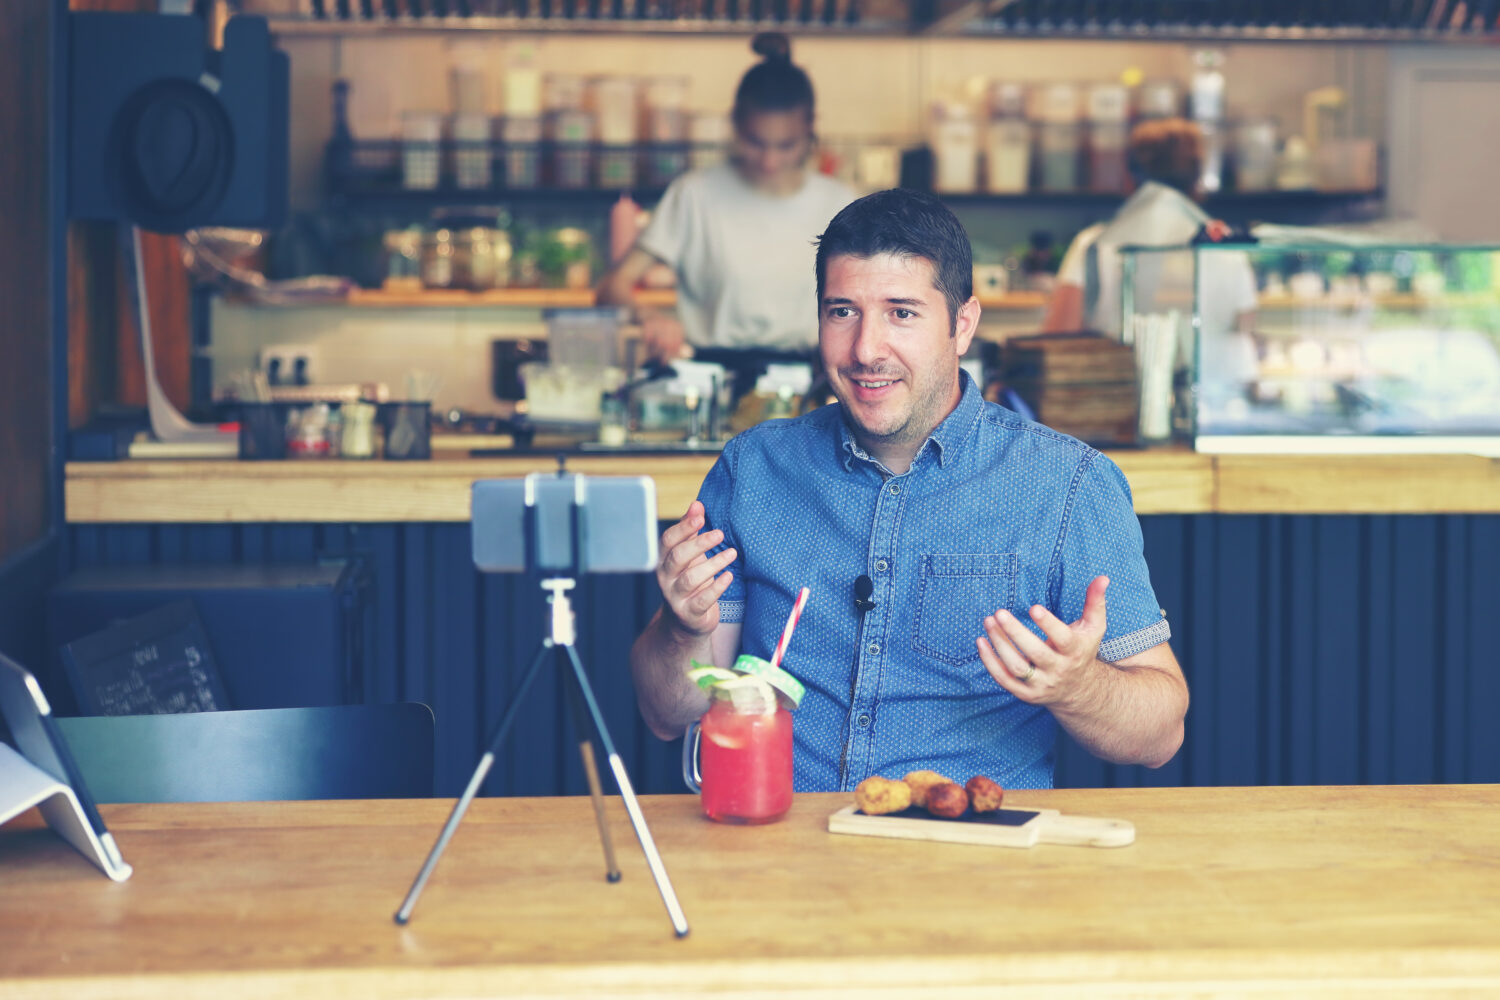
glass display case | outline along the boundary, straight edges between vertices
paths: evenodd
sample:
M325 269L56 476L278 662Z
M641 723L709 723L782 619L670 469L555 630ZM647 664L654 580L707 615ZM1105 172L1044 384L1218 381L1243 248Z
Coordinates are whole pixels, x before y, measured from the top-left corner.
M1141 438L1148 441L1190 435L1197 450L1220 452L1461 452L1500 455L1500 245L1297 245L1263 243L1122 249L1123 337L1136 348L1141 390Z

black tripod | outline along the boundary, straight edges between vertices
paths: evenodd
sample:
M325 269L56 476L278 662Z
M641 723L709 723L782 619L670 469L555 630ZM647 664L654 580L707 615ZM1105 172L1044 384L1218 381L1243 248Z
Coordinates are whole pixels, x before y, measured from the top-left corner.
M604 853L609 883L621 879L613 850L593 748L586 725L585 711L601 744L649 868L678 938L689 934L688 924L641 810L622 761L613 744L575 646L575 618L569 594L583 572L583 512L575 496L571 513L572 569L566 574L542 574L539 569L536 506L529 500L524 515L528 569L540 579L549 607L549 632L541 644L488 746L394 918L399 925L408 923L417 900L487 774L515 719L526 693L550 656L559 669L567 666L565 686Z

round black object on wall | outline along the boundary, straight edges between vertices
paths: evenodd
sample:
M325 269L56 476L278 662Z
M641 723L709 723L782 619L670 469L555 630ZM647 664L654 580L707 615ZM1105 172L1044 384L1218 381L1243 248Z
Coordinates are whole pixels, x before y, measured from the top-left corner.
M115 200L123 215L141 227L160 232L179 232L205 223L222 203L234 164L234 134L228 115L215 95L198 83L178 78L165 78L143 86L120 106L111 127L103 166L107 184L114 189Z

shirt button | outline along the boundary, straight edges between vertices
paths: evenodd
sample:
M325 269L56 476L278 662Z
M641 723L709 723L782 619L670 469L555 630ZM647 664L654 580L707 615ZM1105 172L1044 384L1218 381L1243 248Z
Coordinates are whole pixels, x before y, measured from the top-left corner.
M884 559L879 559L875 564L876 573L882 573L888 571L888 562Z
M871 656L880 654L880 644L871 642L867 647L867 651Z
M899 483L891 483L888 488L889 493L892 495L898 495L902 491Z
M872 720L869 714L862 713L858 716L857 721L858 726L862 728L869 726Z

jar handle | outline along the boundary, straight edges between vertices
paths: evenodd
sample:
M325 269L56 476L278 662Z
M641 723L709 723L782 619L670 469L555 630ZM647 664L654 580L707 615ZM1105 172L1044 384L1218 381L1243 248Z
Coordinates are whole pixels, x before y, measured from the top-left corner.
M698 764L698 752L701 739L701 721L693 721L687 728L684 735L682 765L682 777L689 790L695 794L701 791L701 775Z

